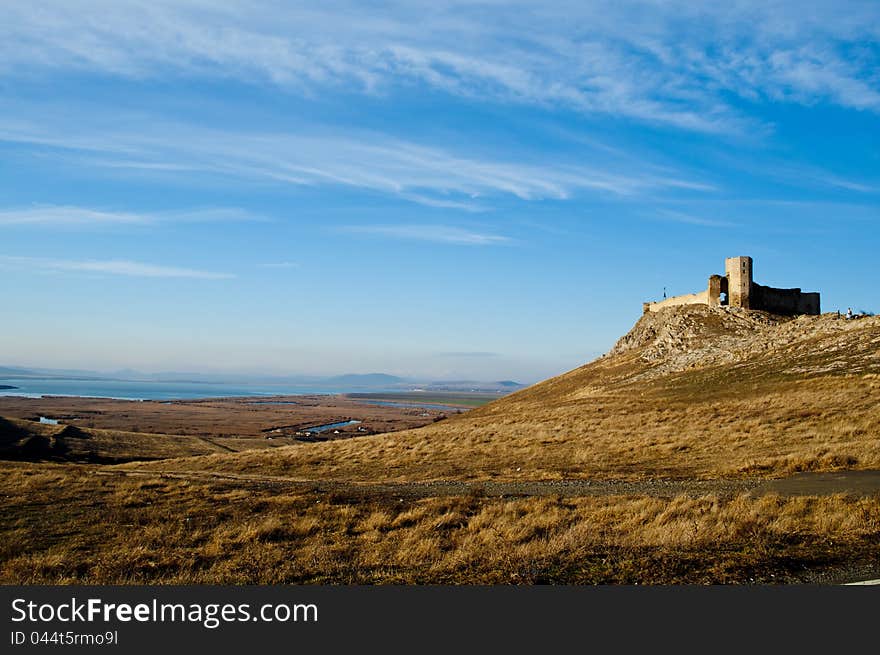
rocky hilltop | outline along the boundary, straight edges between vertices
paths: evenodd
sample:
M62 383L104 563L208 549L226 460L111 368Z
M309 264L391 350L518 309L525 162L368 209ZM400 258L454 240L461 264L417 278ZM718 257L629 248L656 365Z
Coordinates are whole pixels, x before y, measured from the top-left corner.
M880 317L862 316L849 320L834 314L793 318L772 315L765 312L694 305L687 307L675 307L643 315L628 334L622 337L607 355L613 357L635 352L647 368L642 377L651 377L696 367L747 362L756 357L771 357L779 372L785 370L807 374L817 374L835 371L845 373L863 373L873 371L880 363Z

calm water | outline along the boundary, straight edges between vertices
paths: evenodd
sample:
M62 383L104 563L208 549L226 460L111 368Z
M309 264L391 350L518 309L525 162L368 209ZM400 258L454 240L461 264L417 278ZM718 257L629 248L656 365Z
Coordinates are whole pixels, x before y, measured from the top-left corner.
M362 423L358 420L349 420L346 421L328 424L305 428L305 431L314 432L322 432L327 431L332 429L336 429L352 425Z
M46 395L107 398L133 400L160 400L235 397L251 397L304 394L335 394L359 391L364 389L344 388L322 388L291 385L182 382L154 382L114 380L82 380L39 378L17 379L0 379L0 385L12 385L18 389L0 390L0 396L15 396L38 397ZM376 390L387 393L393 390Z

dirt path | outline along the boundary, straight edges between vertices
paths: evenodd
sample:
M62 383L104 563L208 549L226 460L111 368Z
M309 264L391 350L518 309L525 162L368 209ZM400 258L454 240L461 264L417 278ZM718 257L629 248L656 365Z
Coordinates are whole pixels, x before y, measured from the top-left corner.
M136 477L160 477L188 480L239 482L256 486L279 486L304 492L325 493L348 498L380 498L415 499L448 496L478 495L487 497L506 498L541 496L573 497L617 495L647 495L657 497L674 497L680 495L696 497L708 495L731 496L743 493L760 495L771 493L787 496L847 493L865 496L880 494L880 471L848 471L833 473L802 473L789 478L774 480L749 479L683 480L658 479L638 481L606 480L584 480L488 482L446 481L418 482L354 482L320 481L280 476L267 476L214 472L161 470L141 471L105 470L94 471L96 475Z
M786 496L809 495L829 495L839 493L847 493L864 496L868 496L880 493L880 470L858 470L817 473L800 473L788 478L767 481L756 488L757 491L768 493L774 492Z

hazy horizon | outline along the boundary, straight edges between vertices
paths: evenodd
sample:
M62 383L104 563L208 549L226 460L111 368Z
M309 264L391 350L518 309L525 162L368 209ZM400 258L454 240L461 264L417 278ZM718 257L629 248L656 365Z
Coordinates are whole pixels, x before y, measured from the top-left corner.
M281 373L269 373L259 370L212 369L192 370L139 370L128 368L79 368L69 369L37 366L11 365L0 362L0 380L15 379L15 375L80 376L105 376L122 380L143 381L153 381L165 376L181 382L186 376L225 379L229 381L277 381L287 383L303 383L331 381L338 378L361 378L384 377L396 379L408 384L421 383L433 383L473 382L484 383L513 382L522 383L518 380L448 378L440 379L427 376L398 376L381 371L371 371L363 373L339 372L324 374L300 374L295 372ZM527 380L524 384L531 384L540 380ZM21 372L7 373L7 370Z
M750 255L760 284L821 292L823 311L878 311L875 283L880 207L880 5L871 2L737 3L722 8L690 3L360 3L230 2L217 6L197 0L54 2L50 0L0 6L0 280L0 366L321 375L381 372L408 378L535 381L575 368L606 352L638 319L643 301L700 290L729 256Z

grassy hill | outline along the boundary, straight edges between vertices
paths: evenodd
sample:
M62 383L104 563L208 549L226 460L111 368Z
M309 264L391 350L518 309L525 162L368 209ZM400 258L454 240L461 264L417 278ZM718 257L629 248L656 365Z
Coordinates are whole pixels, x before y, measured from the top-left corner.
M70 425L48 425L25 420L0 417L0 459L67 462L115 463L137 460L150 460L174 457L197 456L230 450L199 437L83 428Z
M114 465L0 461L0 583L178 584L381 583L595 584L836 582L880 577L880 496L877 492L781 494L766 480L797 472L880 468L880 319L837 320L830 315L787 320L767 315L692 307L645 315L606 357L462 415L416 430L240 453L191 452L207 445L180 441L177 458ZM73 433L6 421L3 445L25 451L34 435L74 450L89 441ZM91 432L87 436L118 452L119 444L151 437Z
M457 417L416 430L344 441L179 460L172 464L177 469L257 473L323 480L495 480L684 477L711 478L751 475L783 475L798 471L880 467L880 316L847 321L827 315L789 320L760 313L690 306L645 315L607 356ZM144 466L169 467L171 462Z

